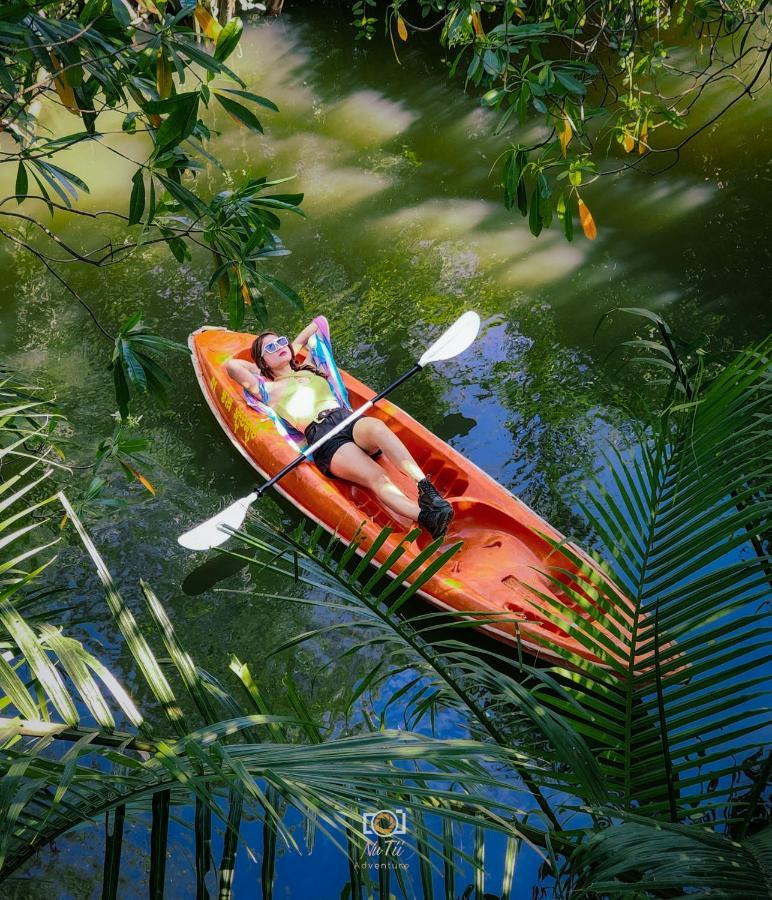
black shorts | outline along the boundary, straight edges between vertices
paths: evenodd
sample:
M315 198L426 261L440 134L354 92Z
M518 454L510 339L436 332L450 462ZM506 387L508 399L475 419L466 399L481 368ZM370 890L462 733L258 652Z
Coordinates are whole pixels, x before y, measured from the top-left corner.
M313 461L324 475L331 478L337 477L330 471L330 464L335 453L342 446L348 443L354 443L353 430L356 420L340 431L313 453ZM342 408L336 408L322 411L317 418L306 427L304 434L309 446L319 440L333 428L348 417L352 412ZM369 455L374 459L380 455L381 451L377 450Z

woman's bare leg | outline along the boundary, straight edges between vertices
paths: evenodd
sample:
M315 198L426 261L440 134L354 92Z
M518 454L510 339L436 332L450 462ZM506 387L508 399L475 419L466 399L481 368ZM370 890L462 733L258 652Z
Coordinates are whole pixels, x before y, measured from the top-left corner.
M399 515L415 521L418 517L420 510L418 504L408 499L390 479L384 470L368 456L366 452L354 443L346 443L336 451L330 463L330 469L335 476L364 486L370 489L387 508Z
M417 482L423 479L425 475L400 438L396 436L382 420L372 417L363 417L355 421L352 432L358 446L368 453L380 449L391 462L409 477Z

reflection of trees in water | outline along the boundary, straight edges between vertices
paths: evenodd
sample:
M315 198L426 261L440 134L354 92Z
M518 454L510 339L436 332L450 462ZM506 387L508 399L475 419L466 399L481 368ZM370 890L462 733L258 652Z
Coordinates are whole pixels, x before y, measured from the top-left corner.
M565 491L598 465L598 447L625 421L606 371L587 355L561 342L554 310L545 303L532 304L521 294L505 293L463 241L424 241L411 232L378 254L368 257L355 274L330 259L312 260L300 292L313 299L313 309L324 309L331 321L337 356L342 365L375 388L389 383L411 364L437 331L465 309L478 309L486 323L479 341L459 359L425 372L393 400L435 433L441 435L558 526L577 535L579 521L573 516ZM292 327L299 327L303 319L296 315Z
M655 189L644 179L611 185L596 207L615 231L606 244L600 242L581 271L550 284L548 298L556 308L561 336L585 346L596 346L604 356L617 342L630 337L630 321L617 316L618 326L594 331L602 314L621 306L645 307L666 316L675 334L691 340L707 335L734 348L769 330L768 282L772 266L772 250L753 233L754 211L763 202L758 191L758 180L749 172L717 188L709 154L691 178L673 178ZM619 376L624 379L627 373L623 368Z
M502 328L502 357L494 365L481 385L495 395L506 413L504 425L512 443L512 460L508 467L508 486L539 513L573 537L583 537L586 530L583 520L572 512L571 499L583 479L604 465L600 457L600 450L628 420L617 403L618 398L606 373L582 352L565 346L558 340L554 312L545 304L519 307Z

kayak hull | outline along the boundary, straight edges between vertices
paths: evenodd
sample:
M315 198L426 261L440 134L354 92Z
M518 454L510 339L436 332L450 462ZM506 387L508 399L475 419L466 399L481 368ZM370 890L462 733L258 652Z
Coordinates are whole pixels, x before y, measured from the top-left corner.
M558 586L576 566L551 542L567 543L589 568L599 570L595 562L515 496L389 400L385 398L366 414L381 419L398 435L430 479L454 507L455 515L444 541L444 548L463 541L461 549L417 592L439 609L470 614L480 619L478 628L542 661L566 661L556 648L590 659L596 658L575 636L576 626L566 616L567 607L581 615L580 607ZM207 325L190 334L189 341L195 372L209 407L235 447L263 478L270 478L296 457L293 449L268 420L246 405L242 389L225 371L225 363L233 357L247 360L254 336ZM397 578L431 539L425 532L409 543L404 538L416 524L395 519L367 490L352 483L323 476L312 463L302 463L274 486L303 514L346 542L361 540L358 552L362 556L386 525L394 530L375 555L375 562L382 564L401 543L406 549L389 572ZM354 410L374 396L374 392L352 375L340 370ZM382 455L377 462L408 496L416 497L415 485ZM609 641L622 649L618 635L607 635ZM631 621L625 609L621 618Z

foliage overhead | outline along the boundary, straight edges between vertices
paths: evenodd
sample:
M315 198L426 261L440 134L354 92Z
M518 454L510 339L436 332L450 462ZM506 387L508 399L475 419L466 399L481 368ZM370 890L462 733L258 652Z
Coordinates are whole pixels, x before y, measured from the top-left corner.
M432 32L445 50L450 73L464 78L465 87L479 91L481 104L499 115L493 131L511 136L512 144L500 161L505 207L518 208L536 237L555 220L570 242L577 217L587 239L594 239L598 232L587 202L588 188L600 178L634 168L653 175L676 164L685 145L743 98L752 97L767 84L771 51L766 0L689 0L677 4L656 0L537 0L527 3L522 0L392 0L386 5L385 24L395 50L414 33ZM357 0L351 5L358 37L373 39L379 17L377 0ZM736 86L716 110L711 88L730 79Z
M205 120L205 111L214 105L249 132L264 131L257 113L278 111L273 101L251 91L226 63L241 40L242 22L236 17L222 27L205 7L191 0L179 3L96 0L68 3L21 0L0 6L0 127L6 138L0 163L15 170L15 193L0 202L0 236L30 251L86 307L59 271L66 261L103 267L124 260L135 248L163 242L180 263L190 258L191 246L210 250L215 268L213 277L226 304L231 327L241 327L247 305L261 322L265 315L264 291L272 291L296 304L300 302L292 290L264 271L265 260L288 253L278 236L281 212L300 213L301 194L266 194L266 190L282 182L259 177L207 199L197 189L196 175L205 160L220 165L205 147L215 134ZM56 161L60 153L91 141L137 166L127 192L127 213L89 211L78 206L80 195L89 191L88 183ZM73 216L109 216L123 221L135 237L115 246L109 241L97 250L81 251L53 233L36 212L41 209ZM51 104L67 111L72 118L72 132L53 135L46 123ZM122 135L135 137L136 159L110 141L118 123ZM116 380L120 407L125 410L125 392ZM162 379L144 370L153 390ZM142 372L134 380L127 367L128 380L141 390ZM52 242L65 257L50 254L45 241ZM106 337L115 337L97 322Z

